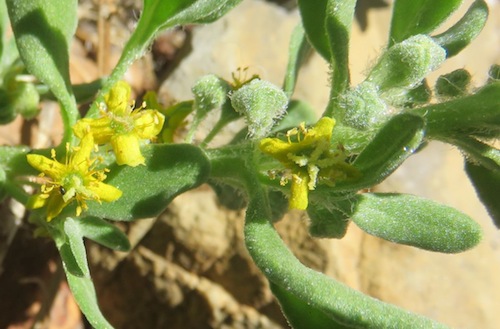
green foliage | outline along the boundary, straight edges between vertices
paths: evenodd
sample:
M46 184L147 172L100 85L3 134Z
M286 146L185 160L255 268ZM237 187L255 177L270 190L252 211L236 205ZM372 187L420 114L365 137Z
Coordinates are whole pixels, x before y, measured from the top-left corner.
M471 76L469 72L463 69L458 69L454 71L444 75L440 76L436 82L436 95L443 97L456 97L466 95L471 81Z
M486 2L481 0L476 0L471 6L464 16L454 25L446 31L433 37L438 44L446 50L447 57L451 57L457 54L472 42L479 34L486 23L488 15L488 8Z
M110 173L106 182L123 190L123 196L112 203L93 204L88 211L89 215L102 218L124 221L156 216L162 212L174 197L183 192L198 186L207 180L210 166L206 157L199 148L185 144L178 144L174 145L154 145L144 148L145 166L131 167L121 167L115 164L109 167Z
M161 214L175 196L208 182L224 207L239 210L247 206L244 234L248 251L266 278L293 328L445 328L439 323L369 297L299 263L271 225L282 218L295 199L306 200L310 236L321 238L343 238L351 221L368 233L392 242L437 252L456 253L474 247L482 237L480 227L466 215L453 208L412 195L369 193L365 191L382 182L412 155L434 138L456 146L466 155L465 170L497 226L500 222L497 192L500 188L500 151L494 146L500 134L500 66L492 65L487 84L474 90L470 83L470 74L462 68L440 77L432 90L426 76L471 43L484 26L489 12L485 1L475 1L464 16L444 33L430 36L458 7L462 1L396 0L394 6L388 45L362 83L351 87L349 73L349 43L356 0L298 0L301 21L290 37L288 62L282 89L255 76L245 80L234 75L231 83L212 73L199 79L192 89L194 98L163 108L152 91L144 96L144 108L131 109L130 90L123 81L117 84L133 61L145 52L159 31L179 25L213 22L242 0L146 0L137 25L110 77L74 87L70 84L68 47L76 27L77 1L27 1L6 0L7 16L4 2L0 0L0 121L5 124L20 114L26 117L35 115L40 98L55 98L60 102L65 136L55 152L17 147L0 147L0 200L9 195L33 210L30 219L40 231L53 239L60 253L68 283L83 313L94 328L112 328L100 311L87 260L84 237L116 251L127 251L131 246L123 232L107 220L132 221ZM305 100L291 100L301 68L313 48L329 63L331 70L330 98L320 122ZM211 147L211 141L231 122L243 117L247 125L226 145ZM220 111L220 117L199 145L193 140L199 124L210 111ZM34 176L44 171L44 184L33 196L26 193L23 185L35 185L25 176ZM95 98L86 118L79 120L77 102ZM5 33L9 17L15 37L7 41ZM19 81L18 76L29 73L39 81ZM183 143L176 144L186 124L190 125ZM263 137L270 147L265 155L259 147ZM49 207L55 215L50 222L44 217Z
M500 228L500 209L498 201L498 196L497 194L500 187L500 170L489 170L483 166L474 164L466 161L465 166L465 170L473 184L478 196L487 209L497 228Z
M480 226L466 215L452 208L425 199L410 195L370 193L365 193L357 196L350 207L352 222L368 233L396 243L409 245L428 250L446 253L455 253L470 249L479 243L482 235Z
M47 1L41 0L26 2L21 2L13 0L6 0L10 18L20 56L29 72L36 76L39 80L49 87L52 92L61 103L63 109L62 114L66 122L64 139L68 141L71 137L71 127L76 121L78 113L70 83L69 70L69 45L76 29L77 21L77 1Z
M439 26L457 9L463 0L431 1L433 0L397 0L394 5L388 44L390 45L401 42L412 36L420 34L426 34L431 32Z

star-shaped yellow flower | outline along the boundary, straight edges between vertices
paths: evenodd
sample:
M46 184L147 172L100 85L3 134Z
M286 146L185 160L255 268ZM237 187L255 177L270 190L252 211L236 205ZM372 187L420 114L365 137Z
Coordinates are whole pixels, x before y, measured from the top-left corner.
M287 142L277 138L265 138L261 140L259 147L262 152L272 156L282 163L288 172L288 177L291 178L291 190L289 202L290 209L306 209L308 204L308 196L309 190L314 190L318 182L322 182L326 184L333 185L337 181L357 176L357 172L355 168L346 163L346 157L342 149L338 147L333 149L331 143L332 130L335 124L335 120L328 117L323 117L310 129L305 128L304 124L287 132ZM283 175L284 183L286 184L287 175ZM292 141L293 137L297 141Z
M76 215L79 216L83 210L88 209L86 201L91 200L111 202L119 198L123 194L120 190L112 186L102 182L106 177L105 170L94 170L95 160L90 158L91 152L94 147L94 140L92 134L86 134L81 141L80 145L72 150L67 145L67 151L65 163L59 162L56 158L56 154L54 149L52 150L51 159L41 155L35 154L27 154L27 160L30 165L41 172L40 176L45 178L45 182L41 187L41 193L34 195L29 201L27 207L33 209L47 206L47 221L51 221L55 217L60 214L64 207L70 204L73 200L77 201Z
M140 147L141 141L154 139L160 132L163 126L165 120L164 115L156 110L146 109L142 107L134 108L133 103L130 102L130 87L125 81L120 81L115 85L105 97L105 101L102 105L99 118L85 118L80 120L73 126L73 130L76 136L80 138L89 133L93 135L96 144L103 144L110 143L115 153L117 164L122 165L136 166L144 163L145 160L141 153Z

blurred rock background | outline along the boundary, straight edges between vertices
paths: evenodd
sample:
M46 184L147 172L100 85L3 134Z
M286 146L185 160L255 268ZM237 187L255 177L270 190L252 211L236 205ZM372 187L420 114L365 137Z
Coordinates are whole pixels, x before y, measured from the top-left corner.
M114 253L89 243L89 255L102 309L115 328L287 328L286 323L264 280L249 258L242 240L243 211L230 211L218 205L213 192L206 186L177 197L160 218L142 220L124 227L135 247L129 254ZM343 240L311 239L307 233L305 216L299 212L290 213L277 226L285 241L304 263L372 296L436 319L454 328L498 328L500 319L500 233L495 229L463 171L463 159L457 150L445 144L433 143L410 159L376 190L387 192L405 192L427 197L459 209L477 220L484 229L484 239L477 248L458 255L437 254L391 243L366 235L352 224ZM190 99L193 82L202 75L214 73L228 79L239 68L247 68L248 75L257 74L277 85L281 85L286 65L289 36L299 17L293 1L246 0L222 19L210 25L184 27L162 33L147 55L132 67L125 78L133 85L136 95L140 96L145 90L157 88L164 104ZM57 269L57 256L46 241L31 238L29 227L22 221L3 265L5 272L0 274L0 328L29 328L36 320L47 328L81 328L85 326ZM139 1L80 1L80 22L76 38L72 46L71 66L73 82L89 82L109 72L116 61L139 13ZM359 4L351 45L351 71L353 83L359 83L386 42L390 19L390 7L382 0L362 0ZM429 79L431 83L439 75L461 67L471 71L477 87L485 82L489 65L500 62L500 1L490 1L490 19L483 33L463 52L450 60ZM12 145L22 142L37 147L46 147L56 143L61 136L56 104L44 102L39 120L28 122L20 120L0 128L0 143ZM320 115L328 100L328 65L315 53L308 61L300 75L295 97L309 102ZM55 282L60 303L54 303L51 310L43 310L44 290ZM0 210L4 218L23 218L22 209L5 203ZM450 24L458 19L472 1L468 0L450 20ZM28 269L26 263L38 258L37 266ZM27 295L26 301L12 304L13 299ZM7 304L10 308L18 317L6 314Z

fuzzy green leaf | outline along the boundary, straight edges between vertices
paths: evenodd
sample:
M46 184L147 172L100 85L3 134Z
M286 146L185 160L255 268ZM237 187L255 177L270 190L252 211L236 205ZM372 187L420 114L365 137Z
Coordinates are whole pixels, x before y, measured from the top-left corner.
M500 205L498 191L500 191L500 170L493 171L481 166L467 162L465 164L465 170L474 187L479 198L486 208L496 227L500 229Z
M331 96L335 97L345 91L349 86L350 81L349 70L349 45L352 23L356 4L356 0L329 0L326 10L326 19L325 23L329 44L331 51L331 57L328 59L332 69L332 89Z
M500 134L500 111L498 110L500 106L500 82L492 82L479 90L474 94L454 99L449 101L422 107L411 110L412 114L421 115L426 121L426 134L432 138L444 139L449 136L453 136L456 132L475 134L487 133Z
M71 127L79 116L70 83L69 68L69 45L76 29L77 21L77 0L59 1L52 1L38 0L28 1L6 0L7 5L19 53L28 71L49 87L52 92L61 103L63 108L63 118L65 122L65 138L69 139L71 135Z
M326 31L325 20L326 22L327 8L328 0L319 0L315 1L305 0L298 0L298 3L303 25L309 41L315 49L323 58L329 62L331 59L331 49L329 44L328 35Z
M75 251L71 252L68 244L63 244L59 249L68 284L73 295L81 311L82 311L89 322L94 328L99 328L113 329L112 325L104 318L99 308L94 285L90 276L85 253L80 250L76 254ZM71 269L77 262L85 264L83 271L80 275Z
M130 248L130 243L126 235L114 225L100 218L94 217L85 217L75 221L78 226L80 231L83 236L111 249L119 251L128 251Z
M1 65L4 53L5 44L6 42L6 32L9 22L5 0L0 0L0 74L1 72Z
M321 238L334 238L341 239L346 234L348 226L350 222L349 219L350 213L346 213L345 211L334 205L328 205L328 207L324 205L316 203L310 203L307 209L307 212L310 219L309 228L309 232L311 236Z
M424 135L424 124L421 118L413 115L405 114L400 114L390 119L380 130L371 141L363 150L356 159L353 164L361 173L361 178L354 181L339 182L333 189L338 190L357 190L370 187L379 183L387 177L409 157L421 145Z
M427 34L431 32L440 25L459 7L463 0L448 0L444 1L424 0L397 0L394 5L393 10L389 40L389 45L400 42L414 35L421 34Z
M454 25L446 31L433 37L436 42L447 51L447 57L451 57L457 54L475 39L481 31L486 23L488 16L488 8L486 2L481 0L476 0L471 6L464 16Z
M369 234L397 243L409 245L432 251L447 253L455 253L467 250L478 244L481 239L482 235L480 226L468 216L453 208L416 196L400 194L392 194L366 193L357 196L352 206L353 212L351 219L358 226Z
M467 155L467 159L471 162L479 165L483 167L488 170L496 172L500 172L500 150L496 149L491 146L484 143L472 137L459 135L452 138L445 140L449 143L458 146Z
M326 61L332 65L333 76L332 87L336 94L340 93L348 87L349 80L348 63L348 55L349 39L356 1L352 0L321 0L317 1L299 0L298 2L304 28L311 44Z
M289 98L291 97L295 88L299 70L302 65L307 57L310 53L311 47L309 43L306 38L305 32L303 26L300 24L295 27L292 33L290 42L289 47L289 55L288 62L283 85L283 89Z
M341 325L319 310L309 305L295 296L286 289L279 286L271 282L270 285L272 291L274 295L278 300L282 311L283 312L292 328L297 329L308 329L312 328L317 329L342 329L353 328Z
M74 275L85 276L89 276L90 274L87 263L86 252L85 247L83 241L83 236L79 226L76 220L71 217L67 217L64 221L64 231L67 237L67 244L71 252L74 257L75 264L78 266L78 270L73 269L70 267L68 267L69 272L73 273Z
M136 219L155 216L162 212L173 198L181 193L198 186L207 180L210 166L208 160L202 151L195 146L184 144L170 144L166 145L149 145L142 149L146 165L134 167L113 165L109 167L110 171L108 178L105 182L122 190L123 194L119 199L113 202L100 204L89 201L87 215L114 220L130 221Z

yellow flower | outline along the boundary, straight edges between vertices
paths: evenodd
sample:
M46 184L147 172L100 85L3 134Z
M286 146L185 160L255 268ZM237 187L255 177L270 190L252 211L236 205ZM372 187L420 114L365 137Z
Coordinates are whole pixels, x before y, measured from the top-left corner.
M145 109L144 107L134 108L133 103L130 102L130 87L125 81L120 81L115 85L105 97L105 103L101 105L100 117L95 119L93 118L85 118L80 120L73 126L73 130L76 136L80 138L89 133L93 135L96 144L103 144L110 143L115 153L117 164L122 165L136 166L144 163L145 160L141 153L140 147L141 141L154 139L160 132L165 120L164 115L156 110L150 109Z
M308 205L308 194L310 190L314 190L318 181L332 186L337 181L357 176L358 173L355 168L346 163L344 151L339 147L332 149L331 142L332 131L335 124L335 120L328 117L323 117L311 129L306 129L304 124L287 132L287 142L277 138L265 138L261 141L259 146L261 151L266 154L270 155L280 161L288 171L288 175L282 176L285 185L287 181L287 177L291 179L291 193L288 206L292 209L306 209ZM297 141L292 141L293 137Z
M112 186L102 182L106 177L107 170L94 170L95 159L90 159L91 152L94 147L94 140L92 134L87 134L82 139L79 146L71 150L67 147L66 159L64 164L57 161L54 148L51 153L51 159L41 155L35 154L27 154L27 160L30 165L41 172L40 176L45 178L45 182L41 187L41 193L33 196L29 201L27 207L33 209L47 206L47 221L51 221L55 217L60 214L64 207L70 204L73 200L77 201L76 215L79 216L83 210L88 209L86 201L91 200L111 202L119 198L123 194L120 190Z

